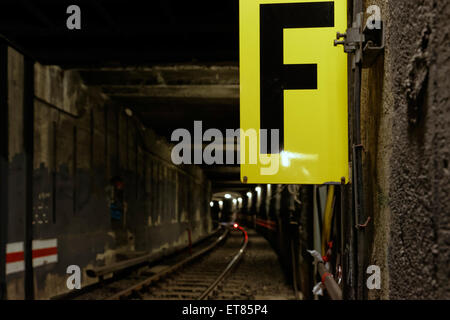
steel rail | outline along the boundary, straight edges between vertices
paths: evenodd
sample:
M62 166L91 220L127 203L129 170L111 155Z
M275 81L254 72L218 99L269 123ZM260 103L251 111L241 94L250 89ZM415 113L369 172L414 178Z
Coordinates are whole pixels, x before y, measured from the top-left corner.
M248 244L248 236L247 232L243 228L239 226L238 228L244 235L244 239L243 244L239 251L230 262L225 269L209 287L196 299L199 300L204 300L211 292L211 291L215 289L224 278L238 262L242 256Z
M229 232L228 228L216 241L207 247L178 263L163 270L140 282L109 297L104 300L119 300L125 297L129 296L135 292L139 292L139 291L166 276L174 272L185 265L202 256L210 251L216 247L220 243L225 239Z

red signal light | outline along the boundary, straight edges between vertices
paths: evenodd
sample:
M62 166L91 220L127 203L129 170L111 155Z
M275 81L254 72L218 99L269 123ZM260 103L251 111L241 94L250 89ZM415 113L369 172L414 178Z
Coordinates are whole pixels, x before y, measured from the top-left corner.
M236 223L232 226L236 229L238 228L238 224Z

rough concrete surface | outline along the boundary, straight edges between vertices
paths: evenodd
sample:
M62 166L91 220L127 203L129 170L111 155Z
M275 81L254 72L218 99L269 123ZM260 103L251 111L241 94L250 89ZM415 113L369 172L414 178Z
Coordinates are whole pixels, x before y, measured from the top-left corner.
M449 158L450 118L449 89L450 55L449 40L450 2L446 0L423 1L419 0L386 1L366 1L366 5L377 4L381 6L386 25L386 53L371 69L364 71L362 103L363 113L363 136L366 149L365 158L366 181L368 186L366 196L373 208L374 223L370 262L382 268L382 291L368 293L370 298L395 299L450 299L450 203Z

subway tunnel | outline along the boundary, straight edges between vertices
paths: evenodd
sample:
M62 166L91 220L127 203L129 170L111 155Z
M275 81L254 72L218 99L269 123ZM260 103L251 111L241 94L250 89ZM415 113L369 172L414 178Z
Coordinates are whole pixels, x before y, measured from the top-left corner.
M105 1L3 0L0 6L0 298L6 300L291 300L336 300L449 299L449 170L448 35L449 6L447 1L373 1L222 1ZM294 52L288 42L299 28L326 29L328 21L349 27L341 46L333 46L334 33L326 50L338 50L349 66L341 66L346 78L337 84L329 75L330 88L345 88L345 114L324 127L328 112L317 112L309 119L291 117L289 91L323 90L324 74L319 63L314 86L304 79L311 69L299 67L301 79L289 78L295 65L280 50L277 62L263 57L265 50L256 50L258 63L284 64L280 80L274 71L255 71L258 89L281 83L281 91L258 93L248 89L246 48L259 45L260 38L249 44L242 40L254 21L243 17L247 9L291 4L285 11L272 8L266 17L269 24L285 23L281 42L262 43L267 50L279 44L285 52ZM328 164L318 172L315 167L298 167L304 176L332 172L342 158L349 177L315 184L310 180L296 183L297 172L282 179L255 179L244 162L247 150L242 145L242 123L259 123L262 114L248 112L248 91L261 99L285 99L281 149L308 139L310 148L328 146ZM361 17L364 47L351 51L352 23ZM308 17L308 5L332 8L335 17ZM382 22L378 31L368 31L363 26L379 8ZM334 142L341 134L334 122L343 120L346 131L342 150ZM323 53L310 49L308 36L298 48L322 58ZM291 135L289 125L310 129L307 136ZM273 105L269 105L265 122L278 125ZM294 158L286 165L280 152L281 168L296 163ZM415 21L405 21L417 11ZM329 103L331 111L339 102Z

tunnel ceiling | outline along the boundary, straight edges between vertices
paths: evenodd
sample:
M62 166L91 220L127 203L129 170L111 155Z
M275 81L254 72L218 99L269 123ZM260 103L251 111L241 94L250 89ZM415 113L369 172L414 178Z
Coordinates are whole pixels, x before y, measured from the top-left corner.
M88 66L135 65L186 62L203 62L238 61L238 1L223 1L219 7L215 1L207 0L186 1L170 0L153 0L149 1L133 0L122 1L114 0L103 1L95 0L68 1L64 0L2 0L0 6L0 32L11 40L20 45L42 63L55 64L63 66ZM76 3L81 9L81 30L70 30L66 29L67 7Z
M193 121L203 120L203 129L216 128L225 133L225 129L235 129L239 127L238 11L238 0L225 1L219 6L212 0L180 1L169 0L149 1L109 1L92 0L75 2L81 9L81 30L70 30L66 29L66 9L74 1L54 0L29 1L25 0L3 0L0 4L0 33L27 54L43 64L60 65L63 69L78 69L85 84L99 89L115 101L133 110L140 118L144 124L169 140L172 132L178 128L185 128L193 132ZM202 166L213 182L213 191L246 191L248 187L239 182L239 166L222 166Z
M226 128L239 128L239 74L238 67L234 65L211 66L195 65L171 65L139 68L116 68L84 69L79 70L84 82L89 86L98 88L113 99L130 108L140 115L144 123L169 139L173 130L179 128L193 128L194 120L202 120L204 128L218 128L224 132Z

